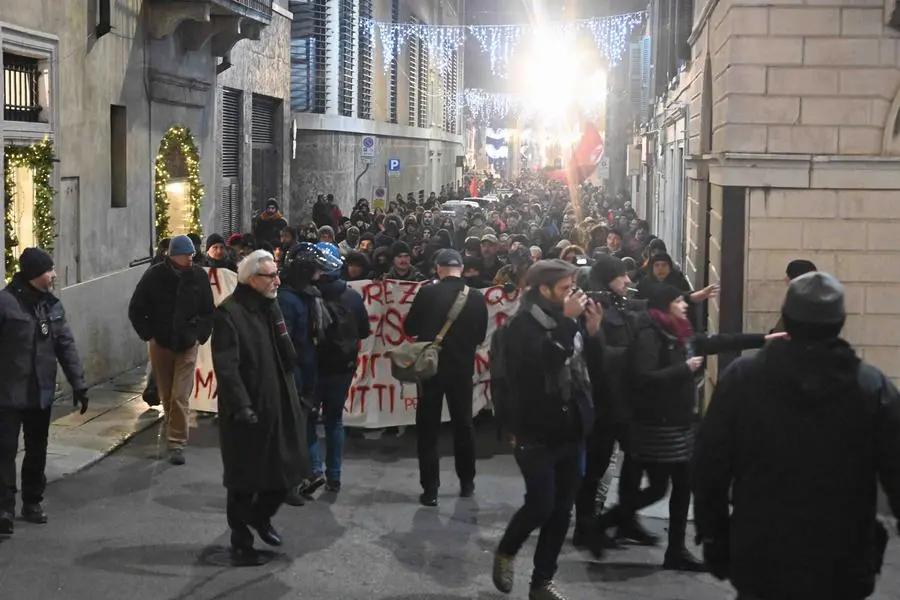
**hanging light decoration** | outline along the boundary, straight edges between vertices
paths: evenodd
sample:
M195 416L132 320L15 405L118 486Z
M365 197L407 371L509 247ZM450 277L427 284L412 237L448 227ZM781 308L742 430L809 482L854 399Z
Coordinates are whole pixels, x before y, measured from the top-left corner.
M512 94L488 92L484 90L471 88L464 91L464 104L472 121L479 123L489 123L497 120L501 120L515 113L522 108L523 104L520 97Z
M411 38L421 39L434 60L438 72L442 74L451 66L453 53L461 48L465 41L467 33L477 40L483 53L488 56L492 75L505 77L514 52L523 37L534 34L537 28L532 24L451 26L414 23L401 23L383 22L366 19L361 25L369 28L373 39L378 38L382 46L383 69L389 71L394 57L394 47L399 52ZM643 11L610 16L562 22L552 22L541 25L541 29L560 36L570 36L587 32L611 67L617 65L624 55L629 37L634 28L640 25L645 15Z

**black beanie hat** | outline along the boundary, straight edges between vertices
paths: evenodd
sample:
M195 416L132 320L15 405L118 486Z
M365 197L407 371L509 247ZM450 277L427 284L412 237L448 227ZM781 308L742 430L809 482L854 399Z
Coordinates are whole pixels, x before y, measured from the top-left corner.
M670 304L678 298L684 295L684 292L671 285L665 284L655 284L650 289L648 295L648 309L656 309L663 312L668 312Z
M394 258L398 256L406 254L407 255L411 254L411 250L409 245L402 241L396 241L391 245L390 249L391 257Z
M664 262L668 264L670 268L674 270L674 265L673 261L671 257L668 253L664 252L660 252L654 255L653 255L651 260L649 261L651 266L658 262Z
M43 275L54 268L54 262L51 256L40 248L29 247L24 250L21 255L19 261L19 270L25 281L30 281Z
M815 264L809 260L801 259L793 260L787 265L786 272L788 279L793 280L807 273L814 272L818 270Z
M213 233L208 236L206 242L206 249L208 250L214 246L218 244L225 244L223 236L217 233Z
M816 271L799 276L791 282L782 308L782 312L784 316L796 322L820 325L842 324L846 317L844 286L834 277L826 273Z
M616 257L606 254L602 254L597 256L594 264L591 268L591 276L595 281L603 286L607 286L610 282L619 277L626 275L626 267L622 260Z

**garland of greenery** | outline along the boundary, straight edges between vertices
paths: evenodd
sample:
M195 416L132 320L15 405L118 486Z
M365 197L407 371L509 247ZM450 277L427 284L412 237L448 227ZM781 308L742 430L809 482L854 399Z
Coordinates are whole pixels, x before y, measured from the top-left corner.
M171 177L168 170L167 159L171 151L178 149L185 159L189 189L188 233L193 233L202 237L202 227L200 221L201 206L205 191L200 179L200 157L191 131L184 127L171 127L162 139L155 163L155 182L154 193L155 215L155 228L157 241L170 237L171 233L169 226L169 201L166 187Z
M14 220L12 199L15 192L15 182L13 176L13 169L23 167L31 169L35 193L33 213L33 227L37 246L51 254L54 250L56 221L53 215L53 200L55 192L52 186L52 177L55 159L52 143L48 138L41 142L28 146L9 146L4 149L4 196L5 270L7 280L11 279L18 267L14 249L18 244L13 227Z

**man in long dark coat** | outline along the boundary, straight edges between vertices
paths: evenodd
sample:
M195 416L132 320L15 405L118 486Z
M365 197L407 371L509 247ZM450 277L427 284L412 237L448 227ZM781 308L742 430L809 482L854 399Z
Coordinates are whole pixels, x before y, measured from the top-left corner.
M215 311L212 352L218 387L220 443L224 469L224 485L227 490L227 516L231 534L231 555L234 566L250 566L262 564L265 560L253 547L252 527L266 544L280 547L282 540L270 521L284 501L288 490L310 476L308 448L305 438L306 425L292 373L296 358L276 297L280 282L274 257L266 251L258 250L245 257L238 268L238 287Z

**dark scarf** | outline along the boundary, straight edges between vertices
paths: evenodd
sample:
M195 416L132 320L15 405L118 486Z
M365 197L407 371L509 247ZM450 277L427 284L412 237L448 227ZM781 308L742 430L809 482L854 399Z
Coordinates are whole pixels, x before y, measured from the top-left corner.
M273 344L284 372L291 372L295 370L298 358L278 302L274 299L267 298L246 284L237 284L234 293L235 300L250 310L261 312L265 317L272 335Z
M328 310L321 292L315 285L309 283L297 292L309 298L308 310L310 311L309 320L312 330L313 341L317 344L325 341L326 337L326 331L331 324L333 320Z

